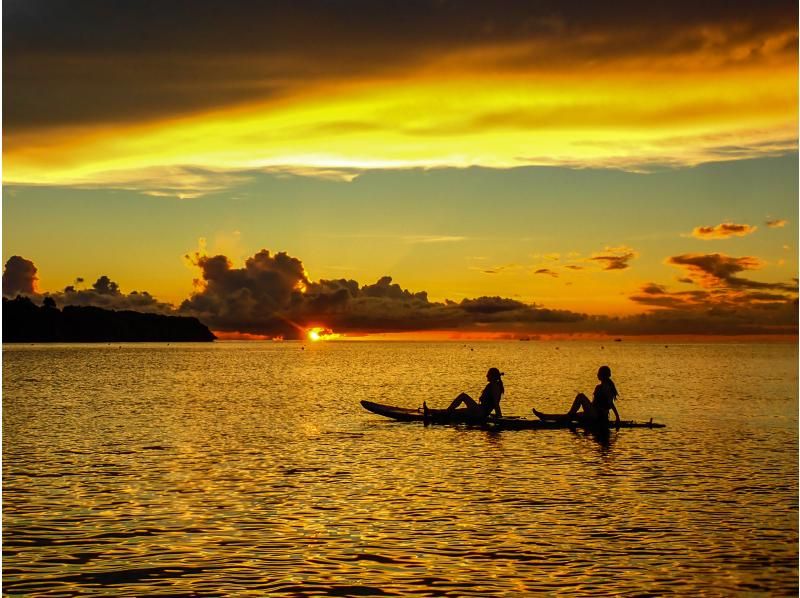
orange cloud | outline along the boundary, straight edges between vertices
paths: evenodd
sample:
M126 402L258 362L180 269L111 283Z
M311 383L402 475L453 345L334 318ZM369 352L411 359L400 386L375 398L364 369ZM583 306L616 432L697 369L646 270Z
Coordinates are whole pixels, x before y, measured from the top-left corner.
M758 258L749 256L735 257L715 253L713 254L685 254L669 257L666 263L684 268L688 271L693 281L707 288L748 289L769 289L796 292L797 284L763 282L742 278L735 275L746 270L752 270L760 268L763 264Z
M788 222L787 220L783 219L772 219L774 220L770 220L766 221L766 225L771 228L783 228Z
M736 236L745 236L751 234L757 230L756 226L745 224L736 224L727 222L714 226L703 226L694 228L691 235L700 239L710 240L708 239L721 239Z

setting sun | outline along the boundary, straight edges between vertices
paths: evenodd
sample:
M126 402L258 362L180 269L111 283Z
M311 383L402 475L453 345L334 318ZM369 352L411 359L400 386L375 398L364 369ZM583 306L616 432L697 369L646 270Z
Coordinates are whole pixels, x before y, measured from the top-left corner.
M315 342L325 340L330 340L341 337L340 335L333 332L331 329L322 327L314 327L307 330L307 336L309 341Z

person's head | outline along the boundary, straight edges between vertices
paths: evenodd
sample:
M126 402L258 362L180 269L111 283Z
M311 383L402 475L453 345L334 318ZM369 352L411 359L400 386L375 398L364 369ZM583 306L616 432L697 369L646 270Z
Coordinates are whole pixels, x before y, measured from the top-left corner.
M597 378L602 381L610 380L611 376L611 370L609 366L603 364L598 370L597 374Z
M488 370L486 377L490 383L495 383L499 384L500 393L504 393L504 386L501 377L505 374L502 372L500 372L498 368L493 367Z

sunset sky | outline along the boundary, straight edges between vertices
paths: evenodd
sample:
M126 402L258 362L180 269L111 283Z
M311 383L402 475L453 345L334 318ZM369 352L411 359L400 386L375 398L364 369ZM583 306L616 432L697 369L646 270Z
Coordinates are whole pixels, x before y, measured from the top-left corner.
M270 2L5 0L3 9L3 294L53 295L58 302L196 315L216 332L291 337L314 325L350 335L389 332L534 335L561 334L797 334L798 251L798 19L796 2L561 2L339 1Z

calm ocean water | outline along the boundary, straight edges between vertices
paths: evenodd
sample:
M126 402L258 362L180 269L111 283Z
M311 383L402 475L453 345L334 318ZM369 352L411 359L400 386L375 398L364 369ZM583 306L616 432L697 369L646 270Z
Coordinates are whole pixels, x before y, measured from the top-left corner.
M538 592L569 595L798 595L798 358L797 345L550 342L447 343L373 342L3 346L3 591L5 595L183 596L348 595L509 596ZM479 394L488 366L505 371L504 413L527 416L532 406L548 411L564 409L578 390L590 393L600 364L610 365L622 397L618 404L623 419L656 419L668 428L619 430L607 442L570 430L489 432L478 429L394 423L362 410L359 399L409 406L445 406L460 390Z

